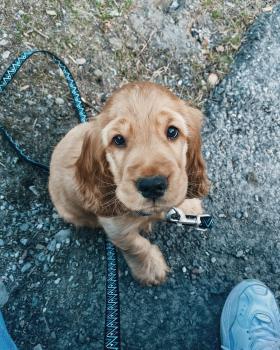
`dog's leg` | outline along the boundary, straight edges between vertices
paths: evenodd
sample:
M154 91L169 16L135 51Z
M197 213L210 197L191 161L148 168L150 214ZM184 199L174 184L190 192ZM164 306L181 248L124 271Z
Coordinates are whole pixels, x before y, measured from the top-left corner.
M115 237L111 240L117 247L121 249L134 277L142 284L149 285L156 285L162 283L166 278L167 273L169 269L160 250L157 245L151 244L148 240L143 237L137 232L132 231L124 235L120 235L119 237Z
M115 246L116 246L122 251L134 277L142 284L147 285L156 285L165 281L167 273L169 269L161 252L157 246L152 244L138 233L141 221L137 222L135 218L130 221L129 219L124 220L116 218L98 218L108 236Z
M203 210L201 202L201 200L196 198L192 198L194 199L185 199L183 203L177 208L179 208L187 215L198 215L203 214Z
M143 231L144 235L146 234L150 234L152 231L152 222L144 222L146 223L142 223L144 224L140 226L139 229L142 234Z

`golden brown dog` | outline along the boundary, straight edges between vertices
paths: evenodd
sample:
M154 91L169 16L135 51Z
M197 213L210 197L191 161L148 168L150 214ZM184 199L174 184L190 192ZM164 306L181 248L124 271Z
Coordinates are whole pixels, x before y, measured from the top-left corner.
M164 87L152 83L138 82L128 84L117 90L107 102L101 114L89 122L75 127L57 145L52 155L50 172L49 189L52 200L60 215L67 221L77 226L95 227L101 225L112 242L122 251L134 277L143 284L159 284L165 280L168 269L162 254L157 246L152 244L138 233L142 229L147 229L152 221L162 218L164 212L174 206L181 208L187 214L200 214L202 210L199 198L208 192L208 182L204 163L201 153L200 129L202 121L201 112L189 106Z

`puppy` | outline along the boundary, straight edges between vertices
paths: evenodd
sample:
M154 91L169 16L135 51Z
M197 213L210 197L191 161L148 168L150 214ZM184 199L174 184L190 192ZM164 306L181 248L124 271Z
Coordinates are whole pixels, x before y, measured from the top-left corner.
M53 202L58 212L66 221L78 226L94 227L101 225L109 238L123 253L134 277L142 284L155 285L164 282L169 269L158 247L139 234L140 230L148 228L152 222L163 217L164 213L174 206L181 208L187 214L201 214L202 210L199 198L207 194L208 182L205 166L202 156L200 131L202 120L201 112L187 105L163 86L147 82L128 83L119 89L109 98L100 115L89 122L76 126L61 140L53 151L50 168L49 191Z

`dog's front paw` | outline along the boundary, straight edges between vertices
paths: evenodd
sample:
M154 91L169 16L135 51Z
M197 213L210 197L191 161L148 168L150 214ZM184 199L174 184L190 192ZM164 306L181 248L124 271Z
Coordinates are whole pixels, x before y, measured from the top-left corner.
M128 258L127 260L132 272L132 275L143 285L158 285L164 282L170 269L169 269L161 252L157 245L151 245L146 255L140 260L132 261Z
M197 198L192 198L194 199L185 199L184 201L179 207L185 214L186 215L199 215L203 214L203 210L201 202L201 200Z

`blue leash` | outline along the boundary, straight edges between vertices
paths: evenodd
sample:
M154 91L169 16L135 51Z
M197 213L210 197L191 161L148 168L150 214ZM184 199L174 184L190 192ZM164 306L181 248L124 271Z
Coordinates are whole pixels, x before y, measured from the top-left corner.
M105 333L104 350L120 350L120 312L119 293L117 257L116 250L112 243L106 240L106 251L107 265L106 270L107 274L106 283L106 300L105 323ZM73 99L73 103L80 123L86 122L88 118L81 97L79 90L69 69L63 61L51 52L44 50L34 50L24 52L17 58L12 63L4 73L0 80L0 93L2 93L11 82L26 60L35 54L42 54L50 58L56 64L60 67L63 72ZM20 157L21 158L32 165L38 167L47 172L49 172L49 167L37 161L30 158L13 139L11 136L0 123L0 131Z

